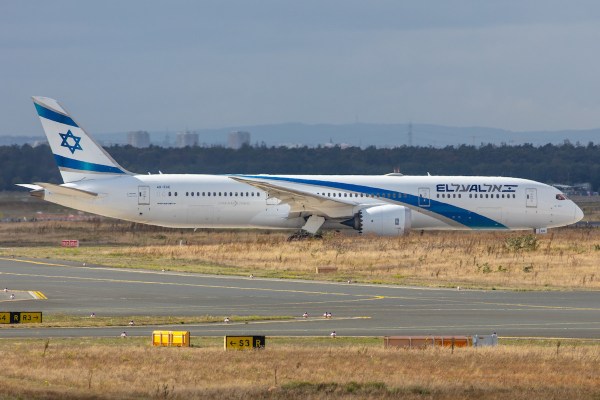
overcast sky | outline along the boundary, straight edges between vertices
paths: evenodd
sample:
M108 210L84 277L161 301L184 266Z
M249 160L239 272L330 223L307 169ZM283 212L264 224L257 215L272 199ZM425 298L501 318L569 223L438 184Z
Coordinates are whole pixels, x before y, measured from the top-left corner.
M0 134L42 134L30 96L39 95L57 98L89 132L106 133L143 129L153 131L211 128L284 122L325 123L379 122L384 123L429 123L458 126L485 126L516 130L544 130L600 128L600 1L457 0L423 1L282 0L198 1L3 1L0 10Z

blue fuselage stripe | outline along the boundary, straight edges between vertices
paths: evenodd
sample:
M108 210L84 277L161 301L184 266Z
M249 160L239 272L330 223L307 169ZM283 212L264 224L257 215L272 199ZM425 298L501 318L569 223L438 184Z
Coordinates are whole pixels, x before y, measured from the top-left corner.
M72 169L77 170L106 173L126 174L124 171L116 167L93 163L81 161L69 158L54 154L55 160L59 167Z
M479 229L506 229L507 227L501 223L472 211L446 203L430 199L424 199L411 194L390 190L367 186L331 181L327 181L307 179L270 176L258 176L240 175L249 178L288 182L320 186L335 189L361 193L371 196L378 196L389 202L395 202L405 204L417 209L421 209L445 217L470 228ZM425 201L429 204L424 205Z
M74 127L78 127L78 125L69 117L44 107L36 103L34 103L39 116L50 120Z

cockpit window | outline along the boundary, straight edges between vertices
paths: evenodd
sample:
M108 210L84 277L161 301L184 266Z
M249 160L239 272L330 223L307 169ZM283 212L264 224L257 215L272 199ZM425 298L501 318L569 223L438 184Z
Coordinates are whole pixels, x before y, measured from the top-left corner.
M566 195L565 195L561 193L560 193L556 195L556 199L559 200L567 200L567 199Z

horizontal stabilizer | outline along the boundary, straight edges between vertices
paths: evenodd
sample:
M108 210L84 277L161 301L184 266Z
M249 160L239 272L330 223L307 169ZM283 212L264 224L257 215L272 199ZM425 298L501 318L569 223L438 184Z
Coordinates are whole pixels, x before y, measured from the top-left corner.
M18 186L26 188L32 190L42 190L43 188L43 187L38 185L32 184L16 184L16 186Z
M56 185L54 183L36 182L35 185L28 185L31 186L37 186L37 189L33 189L35 190L44 189L51 193L58 194L65 196L78 197L93 198L98 196L98 193L90 192L83 190L66 186ZM22 183L20 186L26 187Z

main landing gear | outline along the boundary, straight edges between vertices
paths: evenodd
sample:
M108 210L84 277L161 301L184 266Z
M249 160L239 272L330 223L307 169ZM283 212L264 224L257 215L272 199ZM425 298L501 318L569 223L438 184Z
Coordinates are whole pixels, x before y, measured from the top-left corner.
M316 215L311 215L306 221L306 222L299 232L297 232L289 237L287 241L303 240L311 238L322 238L322 236L317 233L325 221L324 217Z

